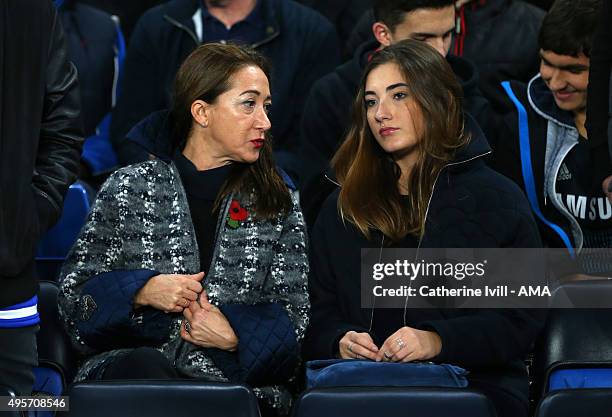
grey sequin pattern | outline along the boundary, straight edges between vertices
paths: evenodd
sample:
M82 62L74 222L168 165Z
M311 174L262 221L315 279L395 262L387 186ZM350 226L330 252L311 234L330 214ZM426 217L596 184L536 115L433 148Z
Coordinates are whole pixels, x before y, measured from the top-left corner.
M149 269L165 273L193 274L199 272L199 253L185 193L175 166L159 160L154 160L124 168L114 173L102 187L86 223L62 270L59 303L60 314L74 346L86 358L80 367L75 380L91 379L106 364L118 355L125 353L125 349L103 352L87 345L79 330L79 321L86 319L95 303L91 296L82 292L84 283L96 275L114 270ZM307 292L308 268L305 225L296 194L292 192L293 208L287 216L279 216L272 221L258 220L251 215L253 204L253 195L236 195L227 199L218 221L217 237L210 269L203 282L212 304L281 302L295 325L298 342L302 340L308 323L309 303ZM186 376L222 381L228 380L199 347L183 341L180 337L181 314L176 314L166 342L156 347ZM255 394L280 411L287 408L288 391L283 387L256 387ZM237 200L250 212L248 217L236 230L225 226L231 198ZM135 315L131 318L133 326L143 326L142 316Z

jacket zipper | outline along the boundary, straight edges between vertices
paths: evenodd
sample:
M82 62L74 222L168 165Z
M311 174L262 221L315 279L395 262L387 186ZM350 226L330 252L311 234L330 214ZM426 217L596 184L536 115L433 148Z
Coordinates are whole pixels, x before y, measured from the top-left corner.
M432 199L437 182L441 174L446 168L463 164L488 155L492 153L490 150L486 152L465 160L446 164L440 170L437 175L432 188L432 192L429 198L425 215L425 225L426 223ZM371 311L370 324L368 333L372 331L373 323L373 319L375 308L375 297ZM425 235L424 231L419 239L414 261L418 258L418 254L421 246L423 237ZM405 299L404 312L403 316L404 326L406 326L406 316L408 299L408 295ZM381 260L385 237L383 233L379 255L379 262ZM340 184L336 181L332 179L326 174L323 174L325 178L340 188ZM408 284L411 285L412 281Z
M440 176L443 171L448 167L460 165L491 154L491 150L466 160L457 162L449 163L443 166L439 171L437 175L432 188L432 192L429 198L425 214L425 218L424 227L425 227L432 199L433 199L434 191ZM416 263L421 246L425 232L423 229L423 233L420 236L414 260ZM405 300L403 316L403 321L405 327L406 325L406 317L408 300L409 296L406 296ZM374 308L372 308L371 313L370 328L370 332L373 321L374 312ZM384 241L384 234L381 243L381 255L382 252ZM411 287L412 281L410 281L409 288Z
M190 29L181 23L166 14L164 17L168 22L174 25L178 28L186 32L192 39L195 43L196 45L200 45L200 41L197 37L195 33Z
M577 142L569 147L561 159L561 164L559 164L552 176L554 183L553 189L556 191L557 177L560 169L566 157L577 144ZM565 208L563 204L560 204L561 209L561 213L569 220L571 226L573 222L577 222L570 212ZM547 190L545 190L544 195L544 203L546 207L547 201ZM569 227L575 244L575 238L573 235L573 228ZM576 253L580 252L583 245L579 248L575 248ZM554 205L554 196L550 196L553 200L553 207Z
M416 262L421 246L423 238L425 234L425 227L430 207L431 202L433 198L435 188L438 180L442 172L449 167L454 166L462 165L462 164L470 162L479 158L484 157L492 153L492 151L490 150L484 153L462 161L449 163L443 166L438 173L434 182L434 186L432 188L432 192L429 198L426 210L425 217L424 227L423 232L420 237L415 256L414 262ZM406 318L407 312L408 296L406 296L405 301L404 307L403 318L404 326L406 326ZM409 285L413 284L411 280Z
M186 32L191 38L195 43L198 47L202 42L198 38L196 34L189 28L168 15L164 15L164 19L178 28ZM251 48L257 48L272 41L280 35L280 33L277 29L277 31L268 37L258 42L251 44Z

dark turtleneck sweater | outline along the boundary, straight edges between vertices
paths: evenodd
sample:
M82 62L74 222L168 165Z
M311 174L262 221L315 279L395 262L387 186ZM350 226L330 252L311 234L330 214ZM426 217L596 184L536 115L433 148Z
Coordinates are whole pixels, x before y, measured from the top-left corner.
M194 226L200 257L200 265L201 271L207 272L211 264L216 237L216 230L220 211L214 209L214 204L220 189L232 170L233 165L227 165L203 171L198 171L194 164L181 153L176 151L173 160L179 172L187 197L192 221Z

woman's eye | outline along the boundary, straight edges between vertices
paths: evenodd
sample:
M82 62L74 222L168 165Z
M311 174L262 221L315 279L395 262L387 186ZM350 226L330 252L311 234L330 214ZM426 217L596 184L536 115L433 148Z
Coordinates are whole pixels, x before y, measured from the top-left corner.
M397 92L399 93L395 93L393 97L395 98L393 99L399 100L403 99L407 97L407 94L402 92Z
M370 108L373 107L376 103L376 101L374 100L365 100L365 106L366 108Z
M264 111L268 114L270 113L272 106L272 104L264 104Z
M255 100L247 100L242 103L246 108L250 109L254 109L256 104Z

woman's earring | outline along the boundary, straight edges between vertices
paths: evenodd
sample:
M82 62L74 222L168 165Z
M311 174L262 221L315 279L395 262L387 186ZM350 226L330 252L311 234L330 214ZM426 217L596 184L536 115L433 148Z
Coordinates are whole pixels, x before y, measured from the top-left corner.
M202 126L200 127L207 128L208 126L208 124L209 123L205 122L200 124Z

